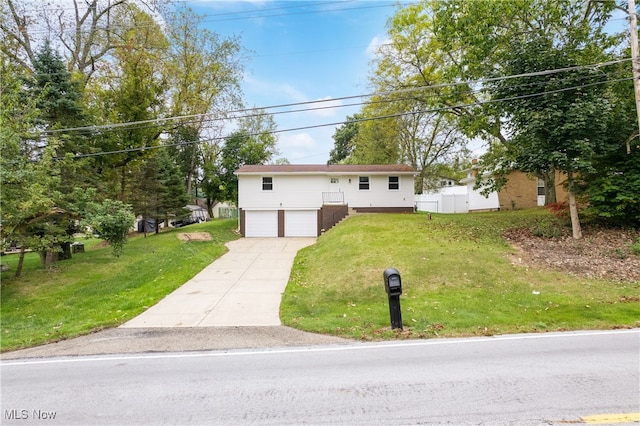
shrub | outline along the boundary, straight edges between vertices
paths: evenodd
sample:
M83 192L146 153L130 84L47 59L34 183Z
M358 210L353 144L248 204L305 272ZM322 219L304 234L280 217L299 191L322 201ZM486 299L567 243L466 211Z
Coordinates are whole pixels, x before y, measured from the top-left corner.
M101 203L91 203L88 207L88 212L86 216L85 223L92 228L94 233L99 237L109 242L112 248L113 256L119 257L127 240L128 233L133 224L135 218L130 206L120 201L107 199Z

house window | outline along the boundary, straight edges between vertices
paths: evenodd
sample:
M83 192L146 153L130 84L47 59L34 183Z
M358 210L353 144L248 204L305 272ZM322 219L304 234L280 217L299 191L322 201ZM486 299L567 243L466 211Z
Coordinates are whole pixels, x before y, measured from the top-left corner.
M399 190L399 177L397 176L389 176L388 179L388 189L391 190Z
M273 189L273 178L271 177L263 177L262 180L262 190L265 191L272 191Z
M339 178L335 177L331 177L333 178L330 178L330 183L333 184L339 184Z
M359 179L359 190L369 190L370 188L369 181L369 177L367 176L360 176Z
M546 195L545 191L545 187L544 182L542 179L538 179L538 185L537 190L538 196L542 196Z

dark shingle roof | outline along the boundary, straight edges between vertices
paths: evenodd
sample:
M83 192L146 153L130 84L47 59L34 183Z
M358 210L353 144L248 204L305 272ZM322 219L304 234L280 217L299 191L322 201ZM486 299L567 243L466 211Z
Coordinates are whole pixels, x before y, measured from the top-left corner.
M246 165L239 168L235 173L238 174L278 174L282 173L303 174L323 174L346 173L386 173L413 174L417 171L409 166L404 164L386 165L340 165L310 164L308 165Z

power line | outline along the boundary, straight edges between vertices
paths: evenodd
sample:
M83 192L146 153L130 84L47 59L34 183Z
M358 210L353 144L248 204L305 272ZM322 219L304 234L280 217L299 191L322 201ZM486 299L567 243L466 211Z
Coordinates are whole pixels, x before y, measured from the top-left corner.
M328 99L283 104L254 108L246 108L229 111L226 114L239 114L262 110L278 109L308 105L315 105L330 102L334 102L352 99L370 98L376 96L381 97L398 94L409 93L420 91L467 85L471 86L512 79L541 76L584 69L595 69L629 61L629 58L607 62L534 72L462 82L446 83L381 92L346 96ZM203 119L210 122L207 118L213 115L213 113L201 113L197 114L159 118L129 122L100 125L47 130L44 134L55 134L76 131L93 131L107 129L113 129L148 124L154 124L159 125L173 121L193 119ZM315 109L311 108L306 110L288 111L287 113L310 111ZM338 108L343 106L330 106L318 108L323 109ZM229 120L226 117L222 118L217 117L213 120Z
M389 3L379 4L377 1L376 4L365 6L339 7L328 9L319 9L296 12L271 14L260 14L264 12L279 10L288 10L297 8L322 6L342 4L342 5L354 2L356 0L343 1L335 1L304 4L262 9L257 8L251 10L213 14L198 15L203 19L200 23L226 22L230 21L249 20L290 16L309 14L333 13L337 12L391 7L395 7L399 3ZM32 30L29 34L44 34L51 33L49 29ZM55 11L75 10L71 8L56 8ZM112 24L109 28L123 28L123 26ZM135 28L142 28L149 27L154 24L147 25L139 25ZM255 15L245 16L230 16L235 15L247 14L250 13L255 13ZM75 33L77 28L70 28L66 31ZM47 9L43 8L41 9L32 9L35 11L44 11ZM79 31L83 34L89 33L89 31ZM412 3L410 0L403 3ZM156 25L159 23L154 21Z
M259 136L265 133L277 134L281 133L313 129L326 127L343 125L347 123L357 123L385 119L397 118L410 115L436 113L473 107L500 102L511 101L564 92L609 83L632 80L634 78L630 77L610 81L598 82L544 92L497 99L492 99L465 104L460 104L437 108L415 111L404 112L372 117L365 117L358 119L313 125L264 132L248 133L249 137ZM83 158L134 152L170 147L174 147L221 141L228 137L218 137L209 139L171 144L165 144L149 147L149 146L102 152L83 154L76 154L75 158Z

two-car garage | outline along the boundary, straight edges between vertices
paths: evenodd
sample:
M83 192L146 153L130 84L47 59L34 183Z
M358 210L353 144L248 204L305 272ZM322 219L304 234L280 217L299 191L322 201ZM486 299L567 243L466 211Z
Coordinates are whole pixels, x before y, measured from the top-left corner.
M318 236L318 210L247 210L241 212L241 228L244 228L244 237L314 237Z

